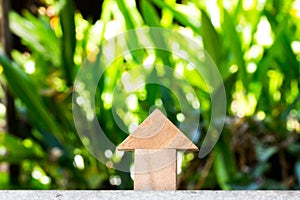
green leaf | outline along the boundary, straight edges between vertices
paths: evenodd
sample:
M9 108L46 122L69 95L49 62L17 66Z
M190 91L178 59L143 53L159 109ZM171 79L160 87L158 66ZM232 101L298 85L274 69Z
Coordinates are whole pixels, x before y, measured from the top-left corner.
M176 19L182 24L189 27L195 32L199 34L200 34L200 30L196 25L189 21L186 15L178 11L173 7L165 2L160 0L152 0L153 3L157 6L161 8L165 8L171 11Z
M287 149L288 153L293 154L291 155L298 157L299 159L300 153L300 143L294 143L290 145L289 145Z
M201 10L202 14L201 21L201 34L203 38L203 44L205 49L212 58L217 65L217 67L220 63L221 59L221 52L222 48L219 35L213 26L210 19L204 10Z
M63 5L61 10L60 11L60 21L62 29L63 34L61 42L62 42L62 53L63 67L68 86L70 86L73 84L74 74L74 62L73 60L76 43L75 32L74 10L73 2L70 0L61 0L62 5Z
M253 177L258 178L260 178L269 170L271 166L270 167L270 163L265 162L263 163L258 163L255 167L252 173Z
M300 161L298 160L295 165L295 172L298 183L298 186L300 186Z
M55 66L57 67L61 65L61 53L59 48L57 48L60 44L60 42L56 36L54 32L50 27L50 24L48 19L41 18L37 18L28 12L25 12L23 17L16 13L12 11L9 16L10 24L10 28L12 32L21 38L23 42L30 50L44 56L39 59L44 59L51 62Z
M266 147L266 148L264 147L260 144L258 144L256 148L257 157L260 162L265 162L273 155L277 152L278 152L278 147L274 146L275 147Z
M123 15L124 19L125 19L126 27L128 30L133 29L139 27L138 23L135 23L135 21L129 9L124 0L118 0L117 3L118 6ZM130 47L135 46L140 47L138 39L138 36L134 33L132 33L132 37L127 39L126 41L128 41L127 44ZM141 50L142 51L136 50L138 51L130 52L133 58L136 62L136 63L141 64L143 59L143 51Z
M228 43L227 45L230 49L234 57L234 60L237 65L239 69L239 74L240 78L245 86L247 86L249 82L247 73L246 68L243 57L242 44L239 35L236 30L235 25L233 20L226 10L225 8L224 10L224 21L222 25L222 28L224 32L224 37L227 36L225 39Z
M27 108L29 113L32 114L33 119L38 127L42 130L52 132L61 143L64 143L64 138L62 132L52 116L50 115L41 98L39 94L34 85L28 77L27 74L22 71L15 63L11 63L4 55L0 54L0 65L2 65L4 74L6 78L8 87L12 92L15 96L19 97L24 104L25 104Z
M43 155L38 155L35 148L36 147L41 148L31 140L30 141L30 147L28 144L26 148L26 146L22 140L18 138L7 133L0 133L0 147L1 151L0 156L0 162L4 161L12 163L16 163L21 162L25 159L38 159ZM41 150L39 150L39 153L41 153Z
M161 27L159 17L157 12L151 3L146 0L142 0L141 3L141 11L144 19L147 25L149 25L151 27Z
M229 180L229 175L227 171L227 167L225 164L225 159L226 159L220 150L221 149L216 148L214 152L215 153L214 170L216 174L217 180L219 184L222 189L226 190L230 189L230 186L227 184Z
M286 109L280 114L280 119L283 121L287 121L289 115L291 110L295 108L296 108L297 104L300 100L300 94L299 94L290 105L288 105Z
M126 27L128 30L136 28L136 24L131 14L131 13L124 0L118 0L117 3L118 6L123 15L124 19L125 19Z
M266 73L274 61L276 57L281 55L282 53L282 49L281 44L282 40L282 36L284 33L284 31L288 23L287 23L289 18L287 17L285 17L283 21L278 26L274 27L273 28L274 35L276 36L274 40L273 44L270 48L266 50L263 57L259 62L257 66L257 69L254 74L253 77L252 81L261 81L265 79L266 75ZM268 19L270 22L270 17Z

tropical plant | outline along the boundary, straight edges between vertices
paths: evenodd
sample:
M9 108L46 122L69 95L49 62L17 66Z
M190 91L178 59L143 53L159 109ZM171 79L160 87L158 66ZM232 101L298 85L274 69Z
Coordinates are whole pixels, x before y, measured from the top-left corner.
M51 189L57 188L64 189L132 189L132 180L129 173L114 170L111 166L120 162L120 156L117 151L107 151L106 155L110 162L101 163L89 153L76 133L72 113L72 92L76 73L84 61L103 41L127 30L144 27L156 27L167 28L194 39L206 50L217 65L225 85L227 100L227 113L226 122L221 137L211 153L205 159L199 159L195 153L185 154L182 159L181 172L179 176L179 189L298 189L300 182L300 162L299 158L300 146L299 136L300 130L300 78L300 23L300 1L289 1L270 0L206 1L144 0L139 1L119 0L103 0L101 18L94 23L83 18L80 12L75 9L71 0L54 1L48 0L33 14L26 10L22 13L10 12L10 30L20 38L26 50L12 50L12 61L0 53L0 63L2 71L1 83L7 86L15 97L18 120L18 131L24 132L24 138L18 138L7 133L0 134L0 162L17 163L21 165L21 174L19 178L19 188ZM98 120L107 136L117 145L127 136L117 125L112 114L112 93L123 74L150 59L149 52L143 51L135 51L125 64L123 58L116 60L105 72L99 82L96 95L96 112ZM150 83L132 97L137 106L127 105L130 109L129 115L139 123L146 117L152 105L164 107L170 119L177 125L181 120L175 117L181 111L176 99L167 88ZM187 67L183 67L182 72L183 76L193 87L200 103L201 123L199 132L206 132L210 119L210 102L209 95L201 79ZM172 67L177 71L187 63L162 51L154 51L151 56L156 61ZM0 187L9 189L8 171L4 171L0 177ZM0 110L3 119L5 107L0 103ZM196 142L200 147L203 138ZM129 126L128 122L124 121L125 126ZM123 120L125 115L120 115Z

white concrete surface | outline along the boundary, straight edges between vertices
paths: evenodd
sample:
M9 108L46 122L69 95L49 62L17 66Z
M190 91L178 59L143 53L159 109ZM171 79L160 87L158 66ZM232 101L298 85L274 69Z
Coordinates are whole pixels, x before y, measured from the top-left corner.
M97 191L93 190L89 191L85 190L79 190L73 191L69 190L63 191L65 190L2 190L0 193L0 199L3 200L28 200L26 199L35 200L66 200L64 199L78 200L101 199L101 200L112 199L138 200L143 199L153 199L157 200L176 199L192 199L215 200L248 200L252 199L263 200L296 200L300 199L300 191L202 191L204 190L196 191L132 191L128 190L126 191L122 190L108 191Z

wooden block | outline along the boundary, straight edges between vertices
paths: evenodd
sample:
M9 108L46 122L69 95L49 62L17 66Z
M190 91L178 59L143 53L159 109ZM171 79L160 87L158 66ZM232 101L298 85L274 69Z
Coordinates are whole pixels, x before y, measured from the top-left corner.
M135 151L134 170L134 190L176 190L177 166L177 150L181 150L198 151L198 147L191 142L168 118L157 109L156 109L147 117L135 131L131 134L118 146L118 150L129 151Z
M131 134L118 146L118 150L128 151L132 151L135 149L160 149L165 148L182 150L197 151L200 149L195 145L163 114L157 109L156 109L147 117L135 131Z
M135 161L134 172L134 190L176 190L177 180L176 182L177 176L177 165L176 158L177 156L176 149L135 149L135 156L134 163Z

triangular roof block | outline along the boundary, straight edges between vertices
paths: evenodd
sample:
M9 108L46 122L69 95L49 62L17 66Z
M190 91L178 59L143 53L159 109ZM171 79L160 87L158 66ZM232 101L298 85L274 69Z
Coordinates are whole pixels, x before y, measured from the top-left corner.
M118 150L128 151L132 151L135 149L173 149L195 151L199 151L198 147L177 128L160 110L156 109L140 124L140 126L131 134L118 146Z

